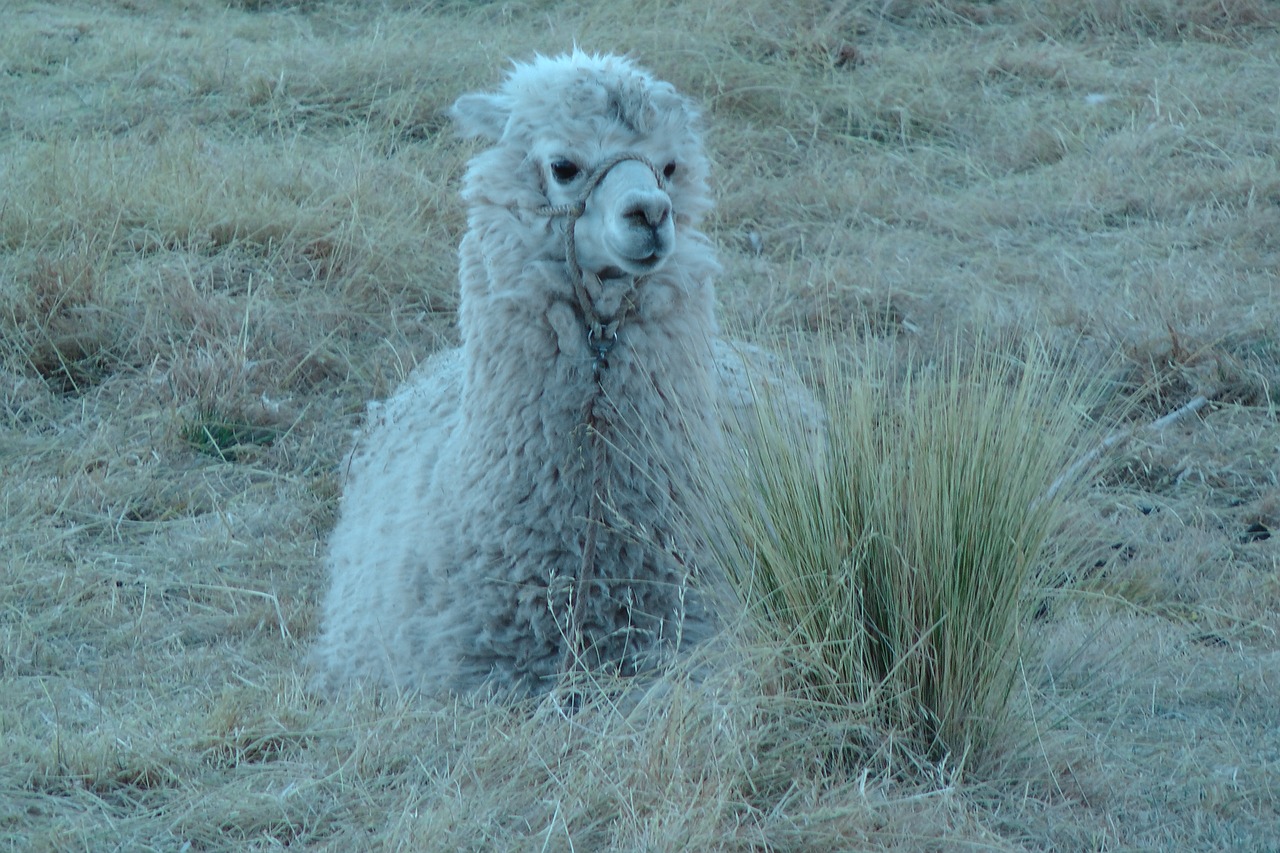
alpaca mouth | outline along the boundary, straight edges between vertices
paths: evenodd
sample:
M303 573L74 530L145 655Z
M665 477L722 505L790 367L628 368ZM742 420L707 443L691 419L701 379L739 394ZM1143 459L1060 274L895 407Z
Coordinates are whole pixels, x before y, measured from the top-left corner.
M625 267L611 264L601 268L595 272L597 278L603 281L630 278L646 274L658 268L666 258L665 254L656 251L643 258L625 258Z

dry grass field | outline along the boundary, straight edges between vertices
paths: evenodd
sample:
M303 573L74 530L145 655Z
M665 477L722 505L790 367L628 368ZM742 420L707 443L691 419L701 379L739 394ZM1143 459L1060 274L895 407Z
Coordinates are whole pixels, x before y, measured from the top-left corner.
M201 0L5 0L0 22L0 847L16 850L828 850L1280 850L1280 11L1272 0L636 0L632 3ZM862 375L890 383L967 341L994 351L1036 341L1061 372L1101 380L1090 440L1128 429L1099 472L1064 498L1034 594L1047 603L1016 625L1025 642L1007 718L971 755L929 751L864 705L823 707L786 689L787 654L744 620L708 658L701 683L675 675L636 708L589 702L582 711L382 695L331 699L307 693L304 654L316 631L325 538L335 519L342 461L367 400L385 396L419 360L454 341L455 249L464 226L457 179L473 148L452 135L442 112L460 93L495 85L507 60L573 46L629 54L705 105L718 206L709 224L726 269L719 287L723 324L744 338L789 345L804 364L819 339L853 354ZM1144 426L1201 395L1209 404L1159 430Z

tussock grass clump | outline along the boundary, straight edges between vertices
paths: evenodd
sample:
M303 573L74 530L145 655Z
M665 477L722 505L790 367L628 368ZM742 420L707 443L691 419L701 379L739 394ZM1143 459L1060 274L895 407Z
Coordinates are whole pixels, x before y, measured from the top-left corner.
M1046 544L1064 522L1064 491L1055 481L1078 455L1098 391L1077 371L1063 371L1041 350L1031 346L1019 355L997 348L969 359L957 343L944 364L913 364L895 378L894 359L871 355L850 365L829 361L825 373L827 447L814 449L811 441L766 412L741 474L742 494L730 523L741 531L741 552L729 558L737 587L763 625L790 649L795 690L839 714L855 709L908 736L928 755L960 757L996 747L1013 708L1011 700L1024 643L1022 628L1037 603L1038 580L1048 568Z

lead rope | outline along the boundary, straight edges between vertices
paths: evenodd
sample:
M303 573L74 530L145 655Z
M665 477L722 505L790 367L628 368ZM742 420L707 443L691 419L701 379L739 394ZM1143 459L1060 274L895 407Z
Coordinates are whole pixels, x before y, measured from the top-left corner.
M607 320L599 315L587 290L582 269L576 255L575 225L585 211L587 200L611 169L623 162L633 160L643 163L653 172L660 188L665 188L665 178L650 160L639 154L621 153L602 163L589 177L578 200L567 204L541 206L536 212L550 217L563 216L567 218L565 233L566 261L577 301L586 325L586 343L594 355L592 367L596 393L587 401L583 420L589 434L592 471L591 485L592 494L588 512L581 565L575 582L566 647L560 666L561 675L586 668L583 659L583 623L585 619L587 588L595 579L597 532L604 524L604 495L608 489L607 474L604 462L605 440L596 406L604 397L603 372L609 368L608 356L618 339L618 329L630 305L630 299L624 299L618 315ZM639 279L632 281L633 289Z

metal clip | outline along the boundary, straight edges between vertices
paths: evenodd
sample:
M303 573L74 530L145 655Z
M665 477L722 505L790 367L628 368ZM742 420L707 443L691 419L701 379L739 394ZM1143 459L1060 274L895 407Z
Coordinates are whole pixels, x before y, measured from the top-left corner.
M595 355L593 363L593 375L598 381L602 372L609 368L608 355L619 339L615 323L607 327L597 323L592 323L587 330L587 343Z

